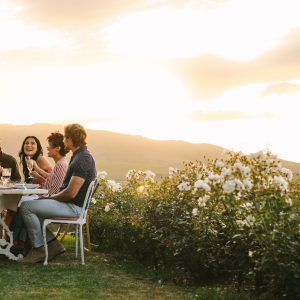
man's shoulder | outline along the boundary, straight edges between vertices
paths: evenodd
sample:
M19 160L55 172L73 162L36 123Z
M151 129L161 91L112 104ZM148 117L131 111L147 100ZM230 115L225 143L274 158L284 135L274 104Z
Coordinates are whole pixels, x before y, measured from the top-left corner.
M13 161L17 163L17 161L12 155L2 152L2 159L4 160L8 160Z
M84 150L86 151L83 151L77 154L79 155L76 156L76 160L77 159L83 160L82 159L94 160L93 156L91 154L88 150Z

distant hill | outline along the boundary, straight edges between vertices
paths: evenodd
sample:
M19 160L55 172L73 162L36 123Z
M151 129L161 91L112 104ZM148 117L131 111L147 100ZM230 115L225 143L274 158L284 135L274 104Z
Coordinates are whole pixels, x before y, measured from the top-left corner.
M153 140L140 136L136 136L100 130L87 130L88 136L88 149L97 161L97 170L104 170L104 166L109 175L109 168L113 168L115 172L119 165L121 169L125 169L128 165L128 171L131 165L137 166L141 164L148 168L154 166L160 174L167 173L168 167L182 167L182 163L198 160L204 162L208 159L222 158L222 147L204 143L200 144L195 144L187 142L170 140L164 141ZM45 140L48 135L53 131L58 130L63 133L63 125L44 124L22 125L16 125L0 124L0 136L2 140L3 151L11 154L15 156L20 149L23 139L28 135L33 135L38 136L45 150L47 144ZM282 160L283 166L289 168L294 172L300 172L300 163L290 162ZM125 176L121 178L110 178L115 179L124 180Z

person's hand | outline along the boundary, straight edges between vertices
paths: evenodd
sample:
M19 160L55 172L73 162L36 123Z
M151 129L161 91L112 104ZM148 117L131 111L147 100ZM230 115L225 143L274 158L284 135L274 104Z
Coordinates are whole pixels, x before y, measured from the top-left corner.
M47 195L42 195L38 198L34 200L40 200L47 199L46 196Z
M33 168L37 170L39 169L39 168L35 160L33 160Z
M39 178L40 176L36 171L32 171L28 173L30 174L29 175L35 178Z

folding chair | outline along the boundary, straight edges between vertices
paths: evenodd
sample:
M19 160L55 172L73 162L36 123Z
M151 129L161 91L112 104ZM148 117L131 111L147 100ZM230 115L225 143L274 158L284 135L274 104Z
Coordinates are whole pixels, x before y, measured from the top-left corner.
M75 224L76 224L75 237L75 257L77 257L78 251L78 224L80 227L79 233L80 237L80 242L81 254L82 264L84 264L84 251L83 230L83 225L86 224L86 218L88 209L90 202L90 200L93 194L95 185L96 185L96 180L92 182L91 182L88 188L82 208L82 210L79 217L77 218L50 217L44 220L43 225L43 232L45 251L46 256L45 258L44 265L48 265L48 252L46 238L46 226L51 223Z

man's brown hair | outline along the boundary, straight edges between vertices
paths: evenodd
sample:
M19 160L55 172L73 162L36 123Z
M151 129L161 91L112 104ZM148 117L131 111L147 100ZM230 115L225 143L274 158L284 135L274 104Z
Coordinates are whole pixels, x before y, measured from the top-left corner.
M76 124L69 124L64 127L64 130L65 138L71 138L74 147L81 147L87 145L86 138L87 140L87 134L85 129L82 125L78 124L74 123Z

